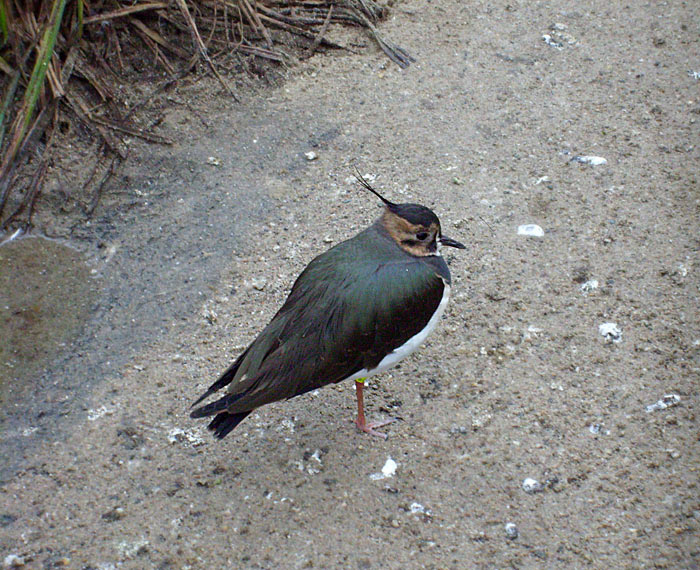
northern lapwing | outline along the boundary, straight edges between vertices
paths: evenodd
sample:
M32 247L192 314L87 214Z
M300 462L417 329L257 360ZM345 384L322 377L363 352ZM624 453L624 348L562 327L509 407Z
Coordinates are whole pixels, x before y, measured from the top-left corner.
M313 259L296 280L287 299L268 325L224 373L192 406L197 405L215 392L228 386L226 396L191 411L192 418L215 416L208 426L217 438L223 438L255 409L269 403L294 397L330 384L347 380L355 382L358 410L356 426L364 432L386 438L384 434L373 429L392 421L367 423L364 414L363 395L364 379L389 369L418 348L438 323L448 303L451 280L449 269L441 254L441 245L464 249L464 245L442 234L439 219L431 209L417 204L396 204L384 198L358 173L358 182L384 202L384 212L371 226Z

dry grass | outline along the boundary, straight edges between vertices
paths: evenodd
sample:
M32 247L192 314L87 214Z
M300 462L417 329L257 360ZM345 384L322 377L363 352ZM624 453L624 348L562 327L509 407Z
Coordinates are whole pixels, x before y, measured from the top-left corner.
M45 178L61 121L78 121L87 132L100 141L100 154L91 179L95 196L87 210L92 214L102 188L128 154L121 137L127 135L166 145L171 141L139 126L131 118L146 101L127 102L119 99L118 85L127 78L131 59L137 55L167 75L154 89L150 97L203 65L233 98L236 94L219 63L223 56L265 60L271 65L286 65L294 59L287 51L293 49L297 58L309 57L319 49L347 49L325 38L330 24L359 26L367 29L390 59L403 68L413 60L408 53L379 36L374 24L385 15L385 9L373 0L171 0L167 1L69 0L0 0L0 84L3 93L0 109L0 232L16 225L25 230L31 226L32 210Z

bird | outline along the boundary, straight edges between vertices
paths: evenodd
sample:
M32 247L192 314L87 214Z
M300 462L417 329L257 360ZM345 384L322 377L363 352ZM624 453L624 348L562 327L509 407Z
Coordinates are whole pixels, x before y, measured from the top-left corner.
M356 177L358 182L382 201L384 210L372 225L314 258L296 279L283 305L256 338L192 406L191 418L213 417L208 426L216 438L223 439L253 411L266 404L295 397L331 384L354 380L358 407L355 423L360 431L386 439L387 434L376 430L396 419L367 423L364 411L364 383L367 378L388 370L419 347L441 319L450 297L451 274L441 252L443 246L465 249L463 244L443 234L438 216L428 207L412 203L394 203L383 197L358 171ZM197 406L223 388L227 388L223 396L205 405Z

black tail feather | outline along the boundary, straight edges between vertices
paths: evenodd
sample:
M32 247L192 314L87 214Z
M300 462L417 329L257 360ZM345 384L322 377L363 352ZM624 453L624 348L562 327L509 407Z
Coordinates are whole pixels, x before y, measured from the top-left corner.
M212 384L202 396L191 405L192 408L217 391L226 386L233 380L241 363L247 354L250 347L244 351L236 360L221 376L217 381Z
M215 416L208 426L208 429L211 430L216 438L222 439L229 433L252 412L250 411L246 411L244 412L236 413L222 412Z
M190 412L190 418L200 418L214 415L216 413L224 411L228 408L235 402L247 394L244 392L239 394L228 394L219 399L204 406L195 409Z

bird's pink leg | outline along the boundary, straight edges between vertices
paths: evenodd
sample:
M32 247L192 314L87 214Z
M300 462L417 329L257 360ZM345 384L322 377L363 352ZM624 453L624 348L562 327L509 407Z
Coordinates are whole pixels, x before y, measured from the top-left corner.
M375 431L374 428L381 427L397 420L393 418L385 421L366 423L364 412L364 400L363 398L364 378L360 378L355 381L356 393L358 409L358 416L356 422L356 426L362 431L371 435L387 439L387 435L381 432Z

